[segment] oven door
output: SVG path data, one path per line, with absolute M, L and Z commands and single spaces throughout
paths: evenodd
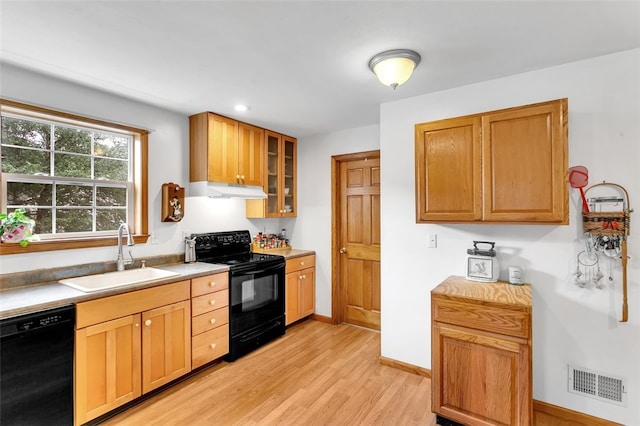
M 285 262 L 277 262 L 269 265 L 256 265 L 236 266 L 230 270 L 230 337 L 235 336 L 266 324 L 275 319 L 283 318 L 285 306 Z

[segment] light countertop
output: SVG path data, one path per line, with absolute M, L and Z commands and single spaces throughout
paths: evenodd
M 87 293 L 54 281 L 45 282 L 34 285 L 6 289 L 0 292 L 0 319 L 51 309 L 80 302 L 132 291 L 205 275 L 229 270 L 227 265 L 200 263 L 196 262 L 188 264 L 178 263 L 154 266 L 154 268 L 167 270 L 181 274 L 180 275 L 149 282 L 129 285 Z

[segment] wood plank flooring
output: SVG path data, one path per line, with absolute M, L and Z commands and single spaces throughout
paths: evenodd
M 346 325 L 331 325 L 310 319 L 289 328 L 283 337 L 232 363 L 223 363 L 202 371 L 182 382 L 103 422 L 104 426 L 173 425 L 407 425 L 435 425 L 435 415 L 430 412 L 431 384 L 428 378 L 379 364 L 380 333 Z

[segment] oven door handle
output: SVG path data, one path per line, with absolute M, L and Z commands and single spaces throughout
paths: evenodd
M 257 330 L 252 332 L 245 335 L 241 335 L 239 339 L 239 341 L 244 343 L 251 340 L 260 335 L 264 334 L 265 332 L 278 327 L 282 324 L 280 321 L 276 321 L 268 327 Z

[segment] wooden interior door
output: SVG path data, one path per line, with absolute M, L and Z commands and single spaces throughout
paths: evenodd
M 380 331 L 380 311 L 381 307 L 380 286 L 380 160 L 379 151 L 355 155 L 340 162 L 338 174 L 339 221 L 339 256 L 340 318 L 341 322 L 357 325 Z

